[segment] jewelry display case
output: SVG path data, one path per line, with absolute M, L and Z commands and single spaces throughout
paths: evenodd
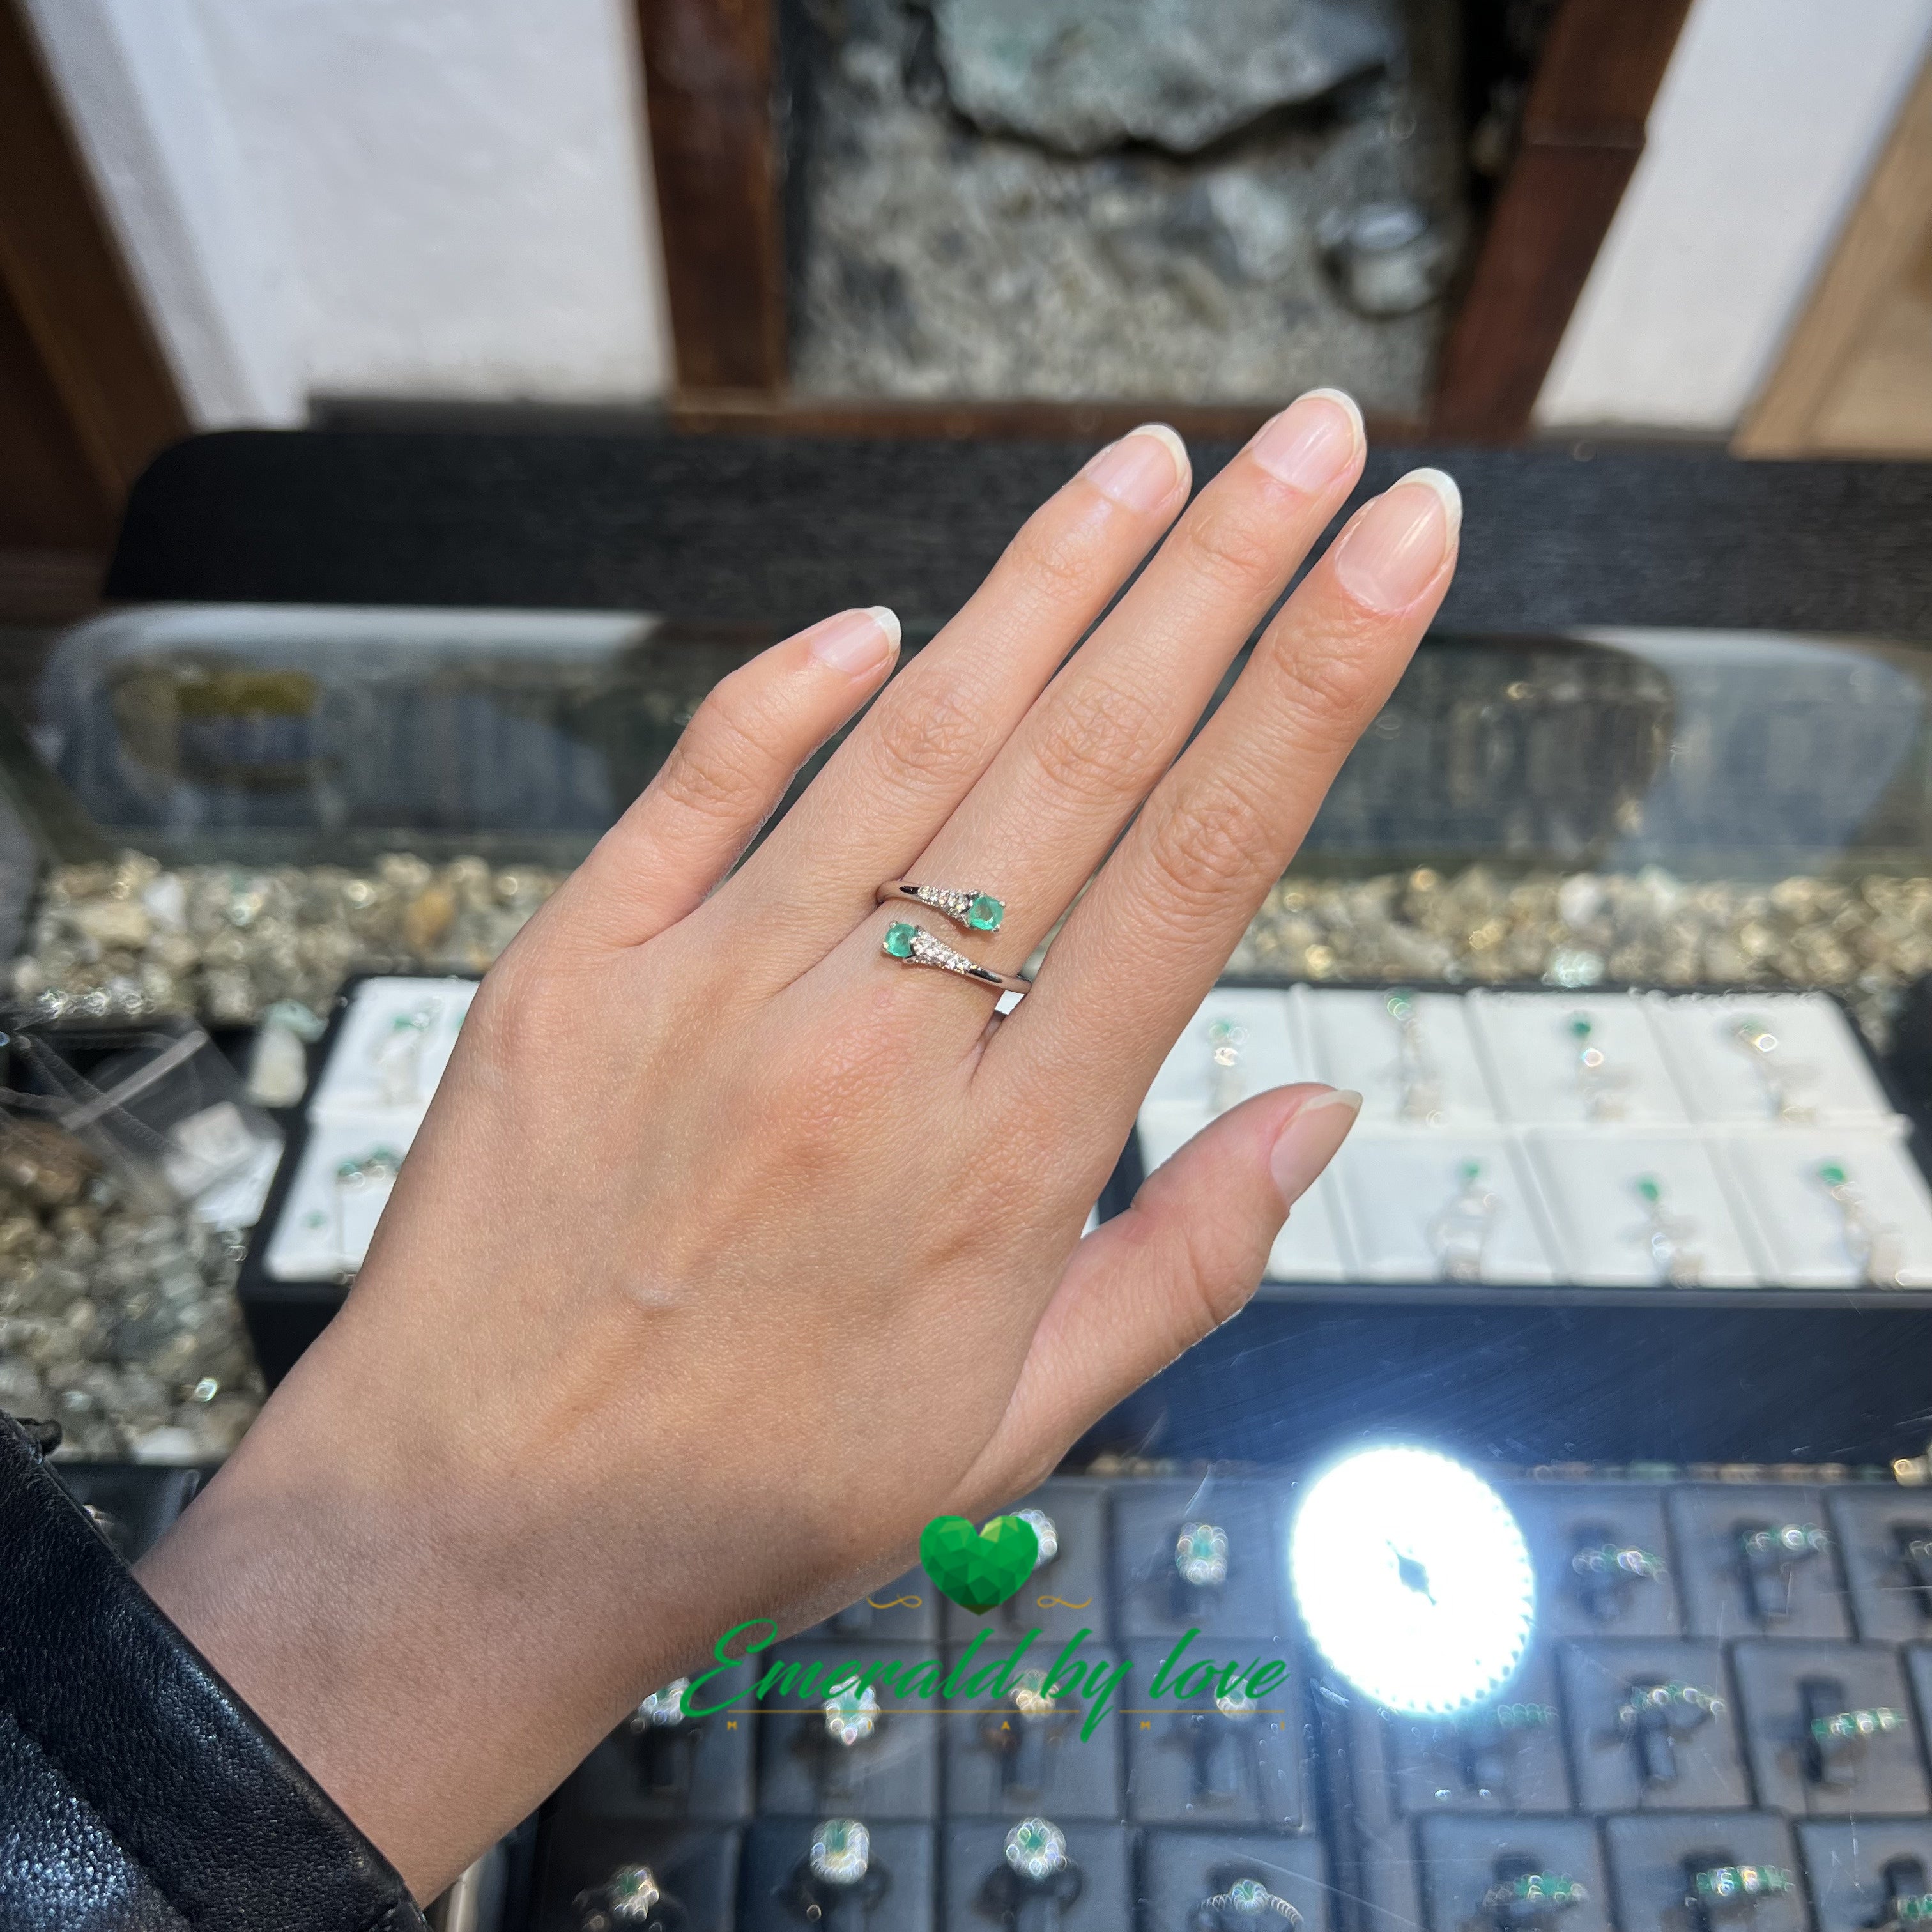
M 1849 1932 L 1932 1919 L 1932 1218 L 1923 1138 L 1932 1094 L 1932 482 L 1920 474 L 1577 452 L 1450 455 L 1471 509 L 1453 600 L 1150 1091 L 1099 1212 L 1119 1213 L 1148 1168 L 1247 1093 L 1303 1078 L 1360 1089 L 1364 1112 L 1341 1156 L 1291 1218 L 1255 1303 L 1097 1425 L 1030 1498 L 1041 1566 L 1004 1604 L 974 1616 L 914 1570 L 766 1654 L 714 1696 L 665 1685 L 615 1728 L 471 1884 L 466 1930 L 1212 1932 L 1275 1924 L 1319 1932 Z M 54 644 L 28 730 L 4 739 L 7 788 L 42 855 L 10 986 L 28 1034 L 197 1018 L 269 1086 L 285 1152 L 247 1252 L 206 1293 L 235 1296 L 272 1382 L 338 1303 L 481 972 L 641 783 L 707 686 L 762 641 L 841 604 L 892 602 L 919 649 L 1068 462 L 1066 452 L 530 440 L 322 438 L 295 488 L 283 445 L 241 437 L 167 458 L 137 496 L 114 584 L 167 607 L 125 609 Z M 11 1387 L 82 1394 L 111 1443 L 133 1286 L 96 1275 L 46 1148 L 5 1178 L 12 1246 L 0 1355 Z M 1187 1675 L 1192 1659 L 1282 1666 L 1274 1682 Z M 1352 1470 L 1348 1507 L 1315 1507 Z M 109 1315 L 62 1327 L 78 1298 Z

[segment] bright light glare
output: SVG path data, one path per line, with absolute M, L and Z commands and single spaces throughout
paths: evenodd
M 1305 1626 L 1322 1654 L 1342 1677 L 1380 1706 L 1408 1714 L 1448 1717 L 1499 1693 L 1520 1664 L 1534 1623 L 1534 1585 L 1528 1554 L 1518 1526 L 1498 1494 L 1470 1471 L 1439 1454 L 1414 1447 L 1379 1447 L 1348 1455 L 1316 1480 L 1302 1502 L 1292 1531 L 1288 1557 L 1292 1585 Z

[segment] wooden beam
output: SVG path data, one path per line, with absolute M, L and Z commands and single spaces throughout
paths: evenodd
M 38 546 L 106 543 L 128 487 L 158 449 L 187 434 L 190 424 L 175 381 L 148 323 L 17 0 L 0 0 L 0 300 L 10 314 L 0 328 L 0 382 L 8 392 L 5 414 L 14 422 L 34 419 L 34 439 L 64 446 L 31 449 L 27 460 L 62 475 L 70 491 L 77 470 L 90 483 L 93 513 L 58 530 L 28 530 L 11 539 Z
M 1567 0 L 1552 23 L 1525 107 L 1519 149 L 1502 189 L 1442 355 L 1430 430 L 1437 438 L 1496 442 L 1516 441 L 1526 433 L 1536 398 L 1643 146 L 1646 118 L 1688 8 L 1689 0 Z
M 806 436 L 834 438 L 1075 442 L 1116 437 L 1156 416 L 1191 441 L 1244 442 L 1274 412 L 1268 404 L 1162 404 L 1148 401 L 952 400 L 915 401 L 801 397 L 794 392 L 770 398 L 684 392 L 674 398 L 670 412 L 673 427 L 680 432 Z M 1414 442 L 1420 440 L 1423 425 L 1412 421 L 1372 416 L 1366 427 L 1375 442 Z
M 1732 442 L 1735 452 L 1744 456 L 1932 453 L 1932 56 L 1928 57 L 1868 181 L 1768 376 Z
M 638 0 L 646 104 L 680 388 L 704 391 L 775 392 L 783 385 L 788 369 L 784 268 L 773 95 L 775 54 L 771 0 Z

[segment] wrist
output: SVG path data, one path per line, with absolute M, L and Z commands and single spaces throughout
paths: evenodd
M 449 1436 L 383 1405 L 378 1391 L 327 1363 L 327 1336 L 271 1402 L 239 1449 L 136 1572 L 156 1603 L 424 1899 L 433 1896 L 490 1840 L 525 1816 L 634 1700 L 626 1666 L 641 1633 L 613 1627 L 554 1513 L 547 1526 L 536 1458 L 453 1457 Z M 364 1388 L 359 1409 L 342 1403 L 344 1390 Z

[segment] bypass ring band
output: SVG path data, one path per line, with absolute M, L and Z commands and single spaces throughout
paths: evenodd
M 1000 930 L 1006 910 L 1004 902 L 984 891 L 920 884 L 900 879 L 882 885 L 877 892 L 877 902 L 884 904 L 904 899 L 934 909 L 965 930 L 989 933 Z
M 954 974 L 1000 992 L 1024 994 L 1030 989 L 1031 982 L 1022 976 L 1001 974 L 980 964 L 946 944 L 925 928 L 909 922 L 896 921 L 887 928 L 882 945 L 885 954 L 908 965 L 926 967 Z

